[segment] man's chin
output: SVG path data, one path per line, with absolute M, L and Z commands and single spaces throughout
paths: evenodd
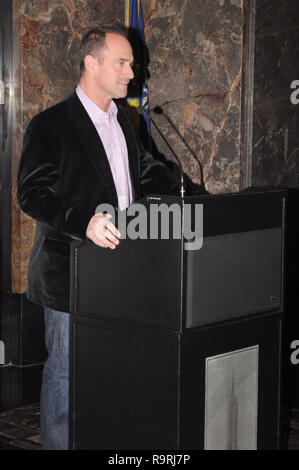
M 122 86 L 118 91 L 118 96 L 119 94 L 118 98 L 125 98 L 127 96 L 128 92 L 128 87 L 126 86 Z

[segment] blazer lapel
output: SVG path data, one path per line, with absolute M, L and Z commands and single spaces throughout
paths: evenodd
M 119 123 L 123 131 L 127 145 L 128 156 L 130 172 L 132 188 L 133 192 L 133 199 L 135 199 L 136 194 L 139 194 L 139 158 L 138 149 L 136 141 L 135 130 L 134 132 L 133 122 L 131 122 L 126 110 L 122 107 L 118 105 L 118 115 L 117 115 Z
M 111 197 L 111 201 L 114 206 L 118 207 L 118 199 L 113 177 L 105 150 L 101 140 L 87 112 L 77 96 L 76 92 L 73 92 L 67 100 L 69 107 L 71 120 L 77 135 L 85 149 L 95 168 L 107 190 Z

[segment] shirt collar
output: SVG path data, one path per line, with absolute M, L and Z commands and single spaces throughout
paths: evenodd
M 89 116 L 94 124 L 98 122 L 108 118 L 109 120 L 116 117 L 118 112 L 118 108 L 112 99 L 109 107 L 108 112 L 104 112 L 97 104 L 92 101 L 82 89 L 78 84 L 76 90 L 77 95 L 87 112 Z

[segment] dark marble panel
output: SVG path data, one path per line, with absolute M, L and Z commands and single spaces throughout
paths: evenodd
M 38 403 L 40 399 L 40 395 L 42 379 L 43 364 L 37 364 L 32 366 L 22 367 L 21 370 L 21 393 L 22 391 L 21 400 L 19 406 L 23 406 L 34 403 Z
M 47 356 L 44 340 L 44 332 L 43 309 L 27 300 L 25 295 L 7 293 L 1 295 L 1 339 L 4 343 L 5 347 L 5 365 L 0 367 L 0 409 L 5 409 L 23 405 L 39 401 L 42 371 L 43 364 Z
M 44 329 L 43 308 L 27 300 L 26 295 L 12 294 L 7 293 L 1 295 L 1 339 L 5 345 L 5 363 L 17 366 L 25 366 L 44 362 L 47 356 L 44 340 Z
M 44 318 L 43 309 L 41 306 L 34 304 L 27 299 L 25 295 L 22 295 L 21 316 L 22 314 L 21 327 L 21 362 L 22 366 L 40 363 L 44 363 L 47 357 L 47 353 L 45 345 L 44 334 Z
M 3 341 L 5 348 L 5 364 L 13 363 L 18 364 L 20 356 L 20 320 L 21 316 L 20 311 L 20 296 L 16 295 L 14 296 L 10 294 L 1 294 L 1 340 Z
M 20 367 L 10 366 L 0 367 L 0 411 L 16 408 L 34 403 L 38 403 L 40 399 L 40 394 L 43 365 L 38 364 L 25 367 Z
M 257 186 L 276 185 L 293 188 L 299 187 L 299 104 L 292 103 L 291 95 L 294 90 L 290 88 L 292 82 L 299 79 L 298 59 L 299 55 L 299 5 L 298 0 L 283 0 L 276 2 L 269 0 L 258 0 L 256 11 L 255 56 L 253 131 L 252 176 L 252 184 Z
M 254 76 L 253 105 L 253 132 L 251 177 L 252 185 L 261 187 L 270 186 L 281 186 L 293 189 L 288 196 L 286 252 L 285 286 L 286 304 L 284 326 L 283 386 L 282 393 L 283 402 L 292 407 L 298 407 L 299 399 L 298 387 L 299 381 L 299 368 L 290 363 L 290 344 L 298 335 L 298 310 L 299 306 L 298 285 L 298 208 L 299 168 L 299 103 L 292 102 L 291 95 L 294 90 L 290 87 L 293 81 L 299 80 L 298 58 L 299 54 L 299 4 L 297 0 L 283 0 L 276 2 L 269 0 L 257 0 L 256 5 L 255 33 Z
M 157 1 L 143 0 L 146 34 L 146 40 L 150 56 L 149 73 L 150 71 L 149 88 L 150 107 L 161 105 L 202 162 L 204 167 L 204 177 L 208 191 L 212 193 L 234 191 L 239 190 L 240 128 L 240 86 L 242 54 L 243 16 L 242 1 L 236 0 L 207 2 L 203 0 L 174 1 Z M 182 162 L 186 173 L 193 181 L 198 183 L 200 179 L 198 164 L 173 131 L 162 115 L 156 121 L 168 138 Z M 160 151 L 170 158 L 172 156 L 153 129 L 154 139 Z

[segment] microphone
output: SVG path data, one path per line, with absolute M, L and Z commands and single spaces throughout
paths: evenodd
M 204 187 L 204 181 L 202 164 L 193 150 L 189 145 L 185 139 L 181 134 L 169 117 L 165 112 L 162 107 L 158 106 L 157 106 L 153 108 L 153 112 L 156 114 L 162 115 L 163 114 L 173 129 L 183 142 L 184 144 L 198 164 L 199 168 L 200 176 L 200 184 L 203 189 Z
M 156 123 L 147 111 L 147 110 L 144 105 L 139 105 L 136 109 L 138 113 L 138 114 L 147 116 L 153 124 L 156 129 L 163 140 L 172 153 L 180 167 L 181 179 L 180 194 L 182 199 L 184 196 L 185 192 L 184 173 L 182 165 L 180 160 L 166 138 L 160 130 Z

